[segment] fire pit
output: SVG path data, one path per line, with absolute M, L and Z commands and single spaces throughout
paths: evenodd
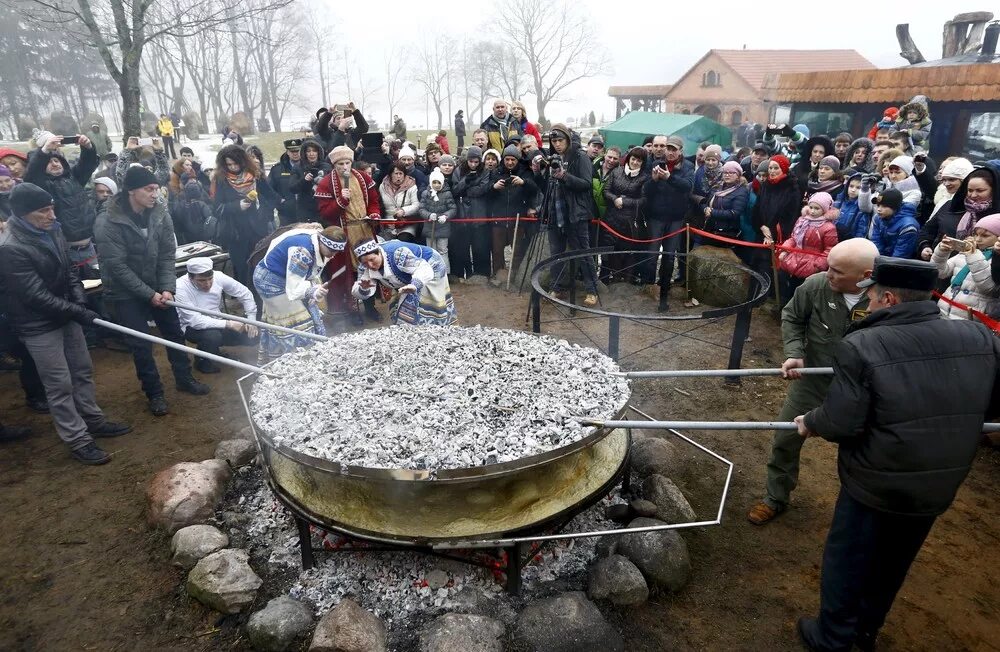
M 239 382 L 272 491 L 298 517 L 304 565 L 311 565 L 311 549 L 307 551 L 308 523 L 362 540 L 415 548 L 536 532 L 561 525 L 601 497 L 625 475 L 630 439 L 628 431 L 583 427 L 566 417 L 580 415 L 608 418 L 622 415 L 629 397 L 628 382 L 609 374 L 619 367 L 598 351 L 527 333 L 485 328 L 393 328 L 344 336 L 285 357 L 267 367 L 277 378 L 249 375 Z

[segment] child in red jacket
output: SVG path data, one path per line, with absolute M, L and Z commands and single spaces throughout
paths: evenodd
M 839 242 L 835 224 L 840 211 L 833 207 L 833 199 L 827 192 L 817 192 L 811 196 L 794 226 L 792 235 L 782 243 L 782 247 L 794 249 L 798 251 L 783 251 L 779 256 L 779 279 L 782 304 L 787 303 L 798 286 L 811 275 L 828 269 L 827 254 Z
M 435 138 L 435 143 L 440 146 L 444 154 L 450 154 L 446 131 L 440 130 Z

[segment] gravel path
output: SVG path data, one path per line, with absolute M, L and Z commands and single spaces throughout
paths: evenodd
M 271 369 L 281 378 L 261 378 L 252 390 L 251 409 L 259 425 L 274 438 L 275 443 L 312 456 L 363 467 L 441 470 L 505 462 L 559 448 L 587 436 L 592 430 L 565 419 L 576 416 L 610 418 L 624 405 L 629 395 L 628 381 L 608 374 L 619 369 L 616 363 L 599 351 L 545 336 L 476 326 L 467 328 L 395 327 L 352 333 L 282 357 Z

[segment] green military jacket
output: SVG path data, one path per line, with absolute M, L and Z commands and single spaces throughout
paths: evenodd
M 787 358 L 803 358 L 806 367 L 823 367 L 832 366 L 835 348 L 853 322 L 859 321 L 868 315 L 868 296 L 863 296 L 853 309 L 849 309 L 842 295 L 833 291 L 828 284 L 826 271 L 811 275 L 796 291 L 782 312 L 782 332 L 784 351 Z M 830 377 L 824 377 L 829 383 Z

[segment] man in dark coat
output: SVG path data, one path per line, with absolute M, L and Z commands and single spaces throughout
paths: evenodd
M 464 145 L 464 140 L 466 133 L 466 128 L 464 118 L 464 111 L 460 108 L 455 115 L 454 122 L 454 128 L 457 141 L 457 147 L 456 156 L 461 155 Z
M 352 150 L 356 149 L 362 135 L 368 133 L 369 126 L 360 110 L 355 107 L 353 102 L 349 102 L 344 114 L 331 108 L 319 116 L 316 126 L 316 135 L 323 145 L 327 153 L 332 152 L 335 147 L 346 145 Z
M 56 220 L 53 197 L 39 186 L 25 182 L 11 192 L 13 215 L 7 223 L 11 233 L 0 249 L 0 283 L 3 287 L 9 323 L 32 357 L 44 385 L 51 413 L 58 435 L 67 444 L 74 459 L 89 466 L 110 462 L 110 456 L 96 445 L 94 437 L 114 437 L 128 433 L 132 427 L 108 421 L 96 402 L 93 368 L 81 324 L 92 324 L 98 315 L 87 308 L 76 267 L 70 259 L 61 227 Z
M 101 262 L 100 269 L 106 307 L 115 323 L 148 334 L 148 321 L 155 321 L 162 338 L 184 345 L 184 338 L 176 310 L 164 302 L 172 300 L 176 288 L 175 243 L 173 225 L 165 204 L 158 202 L 159 185 L 153 174 L 143 167 L 131 167 L 126 174 L 122 191 L 107 203 L 95 226 L 95 236 Z M 168 411 L 164 391 L 152 353 L 152 343 L 131 337 L 126 339 L 131 349 L 138 378 L 149 401 L 150 411 L 156 416 L 164 416 Z M 190 357 L 169 347 L 167 353 L 178 390 L 197 395 L 208 394 L 211 388 L 193 378 Z
M 298 188 L 302 182 L 303 174 L 300 149 L 302 144 L 302 139 L 290 139 L 284 141 L 285 152 L 280 158 L 278 163 L 271 167 L 268 174 L 268 183 L 282 199 L 277 208 L 280 222 L 280 226 L 287 226 L 297 221 L 297 202 Z
M 569 251 L 585 250 L 590 248 L 590 234 L 589 225 L 592 214 L 592 164 L 585 151 L 579 147 L 579 142 L 565 125 L 558 123 L 552 126 L 550 139 L 552 154 L 549 164 L 543 172 L 546 182 L 542 207 L 542 219 L 547 226 L 551 254 L 555 255 Z M 590 306 L 597 305 L 596 269 L 593 257 L 588 256 L 577 262 L 584 267 L 583 278 L 587 291 L 583 304 Z M 575 281 L 565 276 L 563 264 L 555 264 L 552 269 L 552 293 L 562 296 L 565 286 Z M 553 162 L 554 156 L 559 156 L 562 161 Z
M 838 467 L 841 487 L 824 550 L 819 618 L 798 620 L 800 636 L 810 650 L 874 650 L 876 637 L 912 563 L 938 515 L 947 510 L 970 469 L 979 444 L 985 417 L 995 415 L 999 407 L 997 375 L 1000 367 L 1000 340 L 978 321 L 941 319 L 937 305 L 930 298 L 938 274 L 934 265 L 920 261 L 878 257 L 871 278 L 858 285 L 866 285 L 871 313 L 838 345 L 834 362 L 835 374 L 823 405 L 794 419 L 803 438 L 815 435 L 839 444 Z
M 654 162 L 650 170 L 651 178 L 644 188 L 648 234 L 647 239 L 660 238 L 683 227 L 689 204 L 689 199 L 694 183 L 694 165 L 684 157 L 684 140 L 678 136 L 656 135 L 653 140 Z M 653 254 L 659 254 L 662 245 L 664 254 L 661 262 L 658 284 L 660 288 L 659 311 L 668 310 L 668 297 L 674 265 L 674 255 L 684 242 L 684 234 L 680 233 L 664 240 L 658 240 L 649 244 L 648 249 Z M 650 255 L 639 268 L 640 283 L 650 284 L 656 281 L 657 255 Z

